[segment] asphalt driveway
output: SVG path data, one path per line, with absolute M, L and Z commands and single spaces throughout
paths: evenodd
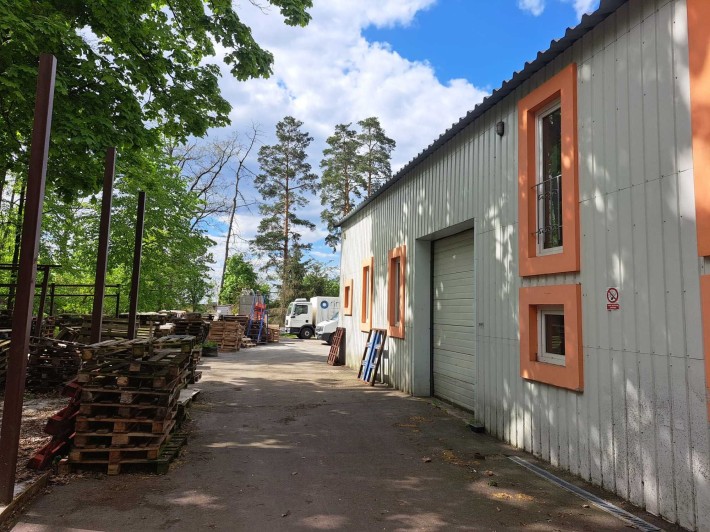
M 356 380 L 354 369 L 326 365 L 328 347 L 316 341 L 287 340 L 205 360 L 201 395 L 191 408 L 191 435 L 185 451 L 167 475 L 129 474 L 112 477 L 88 474 L 54 486 L 28 509 L 14 529 L 20 531 L 93 530 L 97 531 L 156 530 L 233 530 L 256 531 L 289 530 L 587 530 L 617 530 L 626 528 L 625 523 L 527 471 L 507 458 L 511 454 L 535 460 L 489 437 L 471 432 L 462 419 L 428 400 L 412 398 L 383 386 L 369 387 Z M 675 528 L 580 481 L 574 482 L 668 530 Z

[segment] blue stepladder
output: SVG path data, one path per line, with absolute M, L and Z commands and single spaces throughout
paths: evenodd
M 246 335 L 250 338 L 257 344 L 261 344 L 266 343 L 266 331 L 268 324 L 268 312 L 266 308 L 266 299 L 261 293 L 256 292 L 253 297 L 249 321 L 248 320 Z
M 383 329 L 378 329 L 372 328 L 369 333 L 367 341 L 361 362 L 358 378 L 363 381 L 368 383 L 372 386 L 374 386 L 378 369 L 380 369 L 382 353 L 384 349 L 387 334 L 387 330 Z

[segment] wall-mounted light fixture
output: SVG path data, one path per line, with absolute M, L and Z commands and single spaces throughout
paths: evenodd
M 501 137 L 503 137 L 505 133 L 505 122 L 501 121 L 500 121 L 498 122 L 497 122 L 495 127 L 497 135 Z

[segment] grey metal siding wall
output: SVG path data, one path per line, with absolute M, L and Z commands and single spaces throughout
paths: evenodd
M 355 319 L 359 311 L 359 263 L 366 256 L 375 255 L 376 284 L 373 326 L 386 326 L 386 250 L 408 244 L 406 340 L 388 340 L 387 381 L 410 393 L 413 362 L 429 352 L 412 341 L 414 323 L 411 282 L 425 282 L 414 270 L 416 242 L 446 228 L 476 218 L 477 367 L 475 412 L 491 433 L 688 528 L 710 529 L 710 432 L 707 417 L 700 315 L 699 274 L 710 267 L 697 259 L 688 83 L 687 17 L 685 0 L 632 0 L 574 46 L 416 168 L 411 175 L 349 221 L 344 230 L 342 277 L 355 279 Z M 578 110 L 582 273 L 519 279 L 517 257 L 517 101 L 572 61 L 578 64 Z M 578 394 L 519 378 L 518 289 L 522 285 L 582 283 L 582 300 L 585 392 Z M 356 365 L 366 339 L 354 319 L 343 317 L 348 331 L 348 362 Z M 603 296 L 608 285 L 621 287 L 621 311 L 607 313 Z M 498 138 L 493 129 L 498 120 L 506 122 L 506 136 Z

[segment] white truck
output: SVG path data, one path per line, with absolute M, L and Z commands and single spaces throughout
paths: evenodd
M 340 311 L 340 302 L 338 297 L 332 297 L 316 296 L 309 300 L 305 298 L 299 298 L 290 303 L 288 306 L 285 319 L 285 325 L 281 332 L 288 334 L 294 334 L 303 339 L 310 339 L 315 335 L 316 325 L 321 322 L 330 320 Z
M 339 320 L 339 313 L 337 313 L 329 320 L 320 322 L 316 324 L 316 338 L 325 342 L 329 345 L 331 345 L 332 338 L 338 326 Z

